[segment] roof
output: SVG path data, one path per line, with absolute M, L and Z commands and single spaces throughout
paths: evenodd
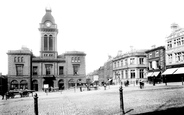
M 80 51 L 68 51 L 63 54 L 65 55 L 84 55 L 85 57 L 86 54 L 84 52 Z
M 51 14 L 52 10 L 51 12 L 51 9 L 46 8 L 46 13 L 43 17 L 41 22 L 44 23 L 47 21 L 51 21 L 54 25 L 55 24 L 55 20 L 53 16 Z

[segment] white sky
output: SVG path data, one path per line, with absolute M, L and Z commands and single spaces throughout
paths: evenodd
M 165 37 L 171 33 L 170 25 L 175 22 L 181 27 L 184 27 L 184 2 L 177 0 L 52 0 L 48 1 L 44 0 L 0 0 L 0 12 L 1 10 L 0 19 L 0 37 L 1 41 L 0 48 L 0 72 L 5 75 L 8 73 L 8 57 L 6 53 L 10 50 L 18 50 L 24 45 L 31 49 L 36 56 L 39 56 L 40 46 L 40 34 L 38 30 L 42 18 L 45 14 L 45 7 L 49 5 L 52 9 L 52 14 L 54 17 L 58 27 L 59 31 L 57 39 L 58 39 L 58 53 L 61 54 L 67 51 L 77 50 L 78 51 L 84 51 L 86 54 L 86 73 L 89 73 L 103 65 L 107 60 L 109 55 L 116 56 L 119 49 L 125 52 L 130 51 L 130 46 L 134 46 L 134 49 L 149 49 L 153 45 L 160 46 L 165 44 Z

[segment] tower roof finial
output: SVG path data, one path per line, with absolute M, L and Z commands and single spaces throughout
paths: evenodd
M 45 9 L 47 13 L 48 11 L 51 12 L 51 8 L 49 4 L 48 4 Z

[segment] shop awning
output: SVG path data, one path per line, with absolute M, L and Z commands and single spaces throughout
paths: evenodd
M 184 74 L 184 67 L 179 67 L 181 68 L 178 68 L 176 72 L 173 74 Z
M 160 71 L 156 72 L 155 72 L 151 75 L 157 77 L 159 75 Z
M 151 77 L 153 74 L 153 72 L 148 72 L 147 77 Z
M 171 68 L 169 69 L 168 69 L 161 74 L 163 75 L 167 75 L 172 74 L 179 68 Z

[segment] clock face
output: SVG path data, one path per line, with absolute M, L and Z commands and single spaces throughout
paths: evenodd
M 46 22 L 46 26 L 49 27 L 51 26 L 51 23 L 50 22 Z

